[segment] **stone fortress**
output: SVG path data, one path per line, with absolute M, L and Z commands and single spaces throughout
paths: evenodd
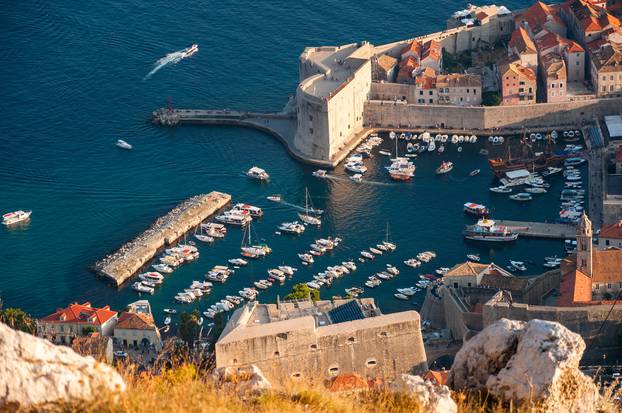
M 215 345 L 216 367 L 244 368 L 256 365 L 272 383 L 285 383 L 292 380 L 303 380 L 307 383 L 314 380 L 328 380 L 341 374 L 357 374 L 370 380 L 393 381 L 404 373 L 424 373 L 427 369 L 426 356 L 422 340 L 420 318 L 416 310 L 382 315 L 372 299 L 344 299 L 329 301 L 290 301 L 273 304 L 248 303 L 234 312 Z
M 377 46 L 364 42 L 340 46 L 307 47 L 299 58 L 300 82 L 296 92 L 295 105 L 289 105 L 292 116 L 296 115 L 296 129 L 291 150 L 310 162 L 327 166 L 335 166 L 369 133 L 379 130 L 422 130 L 440 128 L 450 131 L 485 131 L 489 129 L 519 131 L 524 127 L 544 129 L 554 127 L 574 127 L 606 115 L 618 113 L 622 99 L 617 97 L 512 106 L 498 106 L 423 104 L 415 97 L 416 86 L 378 79 L 378 73 L 385 73 L 397 67 L 378 68 L 383 64 L 403 58 L 402 52 L 414 39 L 422 43 L 433 41 L 440 43 L 445 53 L 456 54 L 479 49 L 486 49 L 499 42 L 507 42 L 516 27 L 515 19 L 521 11 L 510 12 L 506 7 L 491 6 L 469 7 L 469 14 L 479 16 L 476 24 L 464 24 L 458 13 L 448 20 L 446 30 L 410 39 Z

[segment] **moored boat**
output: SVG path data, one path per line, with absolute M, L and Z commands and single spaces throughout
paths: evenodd
M 262 181 L 267 181 L 269 178 L 269 174 L 264 170 L 258 167 L 254 166 L 253 166 L 246 172 L 246 176 L 250 178 Z
M 19 210 L 3 214 L 2 219 L 3 217 L 2 224 L 7 226 L 25 222 L 29 220 L 32 213 L 32 211 L 27 211 Z
M 453 163 L 450 161 L 443 161 L 439 167 L 434 171 L 437 175 L 449 173 L 453 168 Z

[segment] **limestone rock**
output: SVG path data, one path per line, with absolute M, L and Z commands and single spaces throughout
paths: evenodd
M 253 364 L 251 366 L 237 369 L 230 367 L 223 367 L 215 369 L 212 374 L 212 378 L 217 384 L 241 394 L 256 393 L 260 393 L 273 387 L 265 377 L 259 368 Z
M 578 368 L 585 346 L 581 336 L 572 332 L 559 323 L 534 319 L 527 323 L 501 319 L 484 330 L 464 345 L 457 355 L 449 375 L 448 382 L 455 390 L 485 390 L 492 395 L 506 401 L 512 400 L 516 403 L 536 403 L 542 406 L 543 411 L 588 412 L 596 412 L 601 401 L 596 387 L 592 380 L 581 372 Z
M 455 402 L 451 397 L 450 389 L 445 385 L 439 386 L 435 385 L 419 376 L 404 374 L 402 376 L 403 382 L 401 388 L 407 391 L 419 401 L 421 407 L 420 411 L 434 413 L 457 413 L 457 406 Z
M 122 378 L 112 367 L 98 362 L 92 357 L 84 357 L 76 353 L 69 347 L 55 345 L 46 340 L 14 330 L 0 322 L 0 393 L 0 410 L 33 405 L 42 405 L 60 401 L 87 400 L 99 394 L 103 390 L 116 392 L 124 391 L 126 386 Z

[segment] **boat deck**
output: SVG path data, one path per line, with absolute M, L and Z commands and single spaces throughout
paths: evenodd
M 504 225 L 516 232 L 518 232 L 520 237 L 542 238 L 551 239 L 574 239 L 577 231 L 576 226 L 568 224 L 549 223 L 537 222 L 502 220 L 495 220 L 497 225 Z

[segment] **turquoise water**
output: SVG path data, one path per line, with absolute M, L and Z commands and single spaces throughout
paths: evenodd
M 312 273 L 351 257 L 384 238 L 387 221 L 399 250 L 359 267 L 358 271 L 337 281 L 323 296 L 342 294 L 344 288 L 362 284 L 366 278 L 389 263 L 398 264 L 420 251 L 434 249 L 439 257 L 419 270 L 402 269 L 402 275 L 369 292 L 386 312 L 414 308 L 412 303 L 393 299 L 395 288 L 413 285 L 420 274 L 463 261 L 467 252 L 481 252 L 483 260 L 506 264 L 509 259 L 530 259 L 539 264 L 528 268 L 530 274 L 540 273 L 542 257 L 564 251 L 560 241 L 521 240 L 506 246 L 467 244 L 460 235 L 464 225 L 474 220 L 461 212 L 465 201 L 483 202 L 493 209 L 493 218 L 549 220 L 556 218 L 561 180 L 555 179 L 549 195 L 536 195 L 530 204 L 518 204 L 487 190 L 494 180 L 478 145 L 467 145 L 461 154 L 453 146 L 443 155 L 427 154 L 417 161 L 417 174 L 412 183 L 392 184 L 381 169 L 387 161 L 381 154 L 369 161 L 367 178 L 384 184 L 355 184 L 347 180 L 322 180 L 310 176 L 313 169 L 293 161 L 278 142 L 261 132 L 231 127 L 188 127 L 168 129 L 151 126 L 146 120 L 152 109 L 165 105 L 169 96 L 177 107 L 222 107 L 259 110 L 279 110 L 297 85 L 297 57 L 306 45 L 338 44 L 363 40 L 380 43 L 441 29 L 449 12 L 466 6 L 457 0 L 432 3 L 349 1 L 327 3 L 273 1 L 266 4 L 241 0 L 222 3 L 193 2 L 97 2 L 83 8 L 70 1 L 7 3 L 1 13 L 0 77 L 4 91 L 0 104 L 0 210 L 33 209 L 32 221 L 26 228 L 15 230 L 0 229 L 0 290 L 6 306 L 19 306 L 39 317 L 73 301 L 89 301 L 119 309 L 138 297 L 127 285 L 116 291 L 87 270 L 92 263 L 144 229 L 156 218 L 190 195 L 217 190 L 231 193 L 235 199 L 263 207 L 267 215 L 253 227 L 274 249 L 272 256 L 238 271 L 225 285 L 215 287 L 213 294 L 197 303 L 177 308 L 206 308 L 214 301 L 266 276 L 265 269 L 284 263 L 301 267 L 294 279 L 261 295 L 261 300 L 272 300 L 287 293 L 294 282 L 311 280 Z M 159 317 L 161 308 L 171 306 L 174 295 L 212 267 L 238 255 L 241 232 L 232 228 L 226 238 L 212 246 L 201 246 L 201 259 L 176 271 L 150 299 Z M 280 193 L 289 202 L 303 204 L 305 185 L 310 189 L 315 206 L 326 210 L 323 225 L 298 237 L 274 236 L 278 223 L 295 219 L 295 210 L 265 200 L 266 195 Z M 340 235 L 345 241 L 332 254 L 321 257 L 311 269 L 303 269 L 296 256 L 319 236 Z M 159 58 L 197 42 L 200 52 L 143 80 Z M 241 173 L 254 164 L 266 168 L 273 177 L 267 185 L 248 180 Z M 457 164 L 452 174 L 438 178 L 433 171 L 444 158 Z M 120 137 L 134 144 L 134 151 L 121 151 L 112 145 Z M 526 6 L 527 2 L 507 2 L 510 8 Z M 480 175 L 468 178 L 468 171 L 481 168 Z M 334 174 L 345 178 L 346 173 L 339 167 Z M 420 305 L 423 297 L 413 299 Z

